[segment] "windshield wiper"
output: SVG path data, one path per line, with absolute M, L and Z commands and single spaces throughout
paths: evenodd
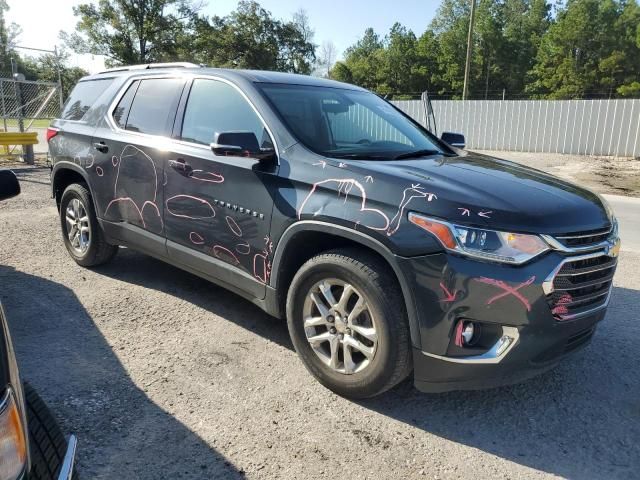
M 364 160 L 371 159 L 389 159 L 389 157 L 379 155 L 362 153 L 352 153 L 348 154 L 336 154 L 326 155 L 333 158 L 344 159 L 360 159 Z
M 393 156 L 394 160 L 402 159 L 415 158 L 431 155 L 439 155 L 444 153 L 440 151 L 432 149 L 423 149 L 400 154 L 394 157 Z

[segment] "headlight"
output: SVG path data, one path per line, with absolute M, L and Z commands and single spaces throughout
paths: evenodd
M 521 264 L 528 261 L 549 249 L 549 245 L 537 235 L 504 232 L 450 224 L 446 222 L 433 219 L 411 212 L 408 217 L 411 222 L 435 235 L 446 249 L 468 256 L 504 263 L 515 264 Z
M 22 423 L 22 418 L 18 410 L 13 392 L 11 388 L 7 388 L 7 392 L 0 406 L 0 480 L 13 480 L 19 477 L 25 467 L 27 459 L 27 451 L 26 440 Z

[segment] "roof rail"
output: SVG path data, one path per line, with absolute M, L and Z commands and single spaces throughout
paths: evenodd
M 151 69 L 166 68 L 199 68 L 203 66 L 188 62 L 170 62 L 168 63 L 154 63 L 134 65 L 116 67 L 104 70 L 98 73 L 106 73 L 122 71 L 141 70 Z

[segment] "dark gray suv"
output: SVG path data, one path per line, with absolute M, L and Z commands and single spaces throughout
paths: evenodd
M 616 221 L 605 202 L 592 192 L 539 171 L 462 150 L 461 135 L 438 138 L 388 102 L 359 87 L 322 79 L 281 73 L 215 69 L 172 64 L 126 67 L 83 78 L 76 86 L 61 115 L 48 130 L 54 196 L 59 208 L 63 240 L 73 260 L 88 268 L 108 261 L 121 245 L 144 252 L 218 284 L 250 300 L 275 317 L 286 317 L 294 346 L 308 370 L 325 386 L 347 397 L 371 397 L 392 387 L 413 372 L 415 384 L 424 391 L 476 388 L 515 382 L 549 368 L 570 352 L 588 343 L 608 304 L 619 246 Z

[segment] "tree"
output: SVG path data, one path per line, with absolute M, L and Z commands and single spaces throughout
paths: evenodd
M 529 78 L 529 72 L 534 66 L 542 38 L 547 31 L 551 23 L 551 5 L 545 0 L 506 0 L 504 7 L 504 46 L 502 66 L 502 72 L 505 83 L 504 87 L 507 91 L 519 93 L 524 91 Z
M 321 45 L 316 55 L 315 74 L 327 78 L 331 77 L 331 70 L 337 58 L 337 46 L 331 41 L 324 41 Z
M 270 12 L 261 7 L 256 1 L 241 0 L 238 4 L 237 9 L 225 17 L 216 16 L 209 18 L 194 16 L 181 37 L 175 40 L 178 47 L 178 57 L 188 58 L 198 62 L 220 67 L 271 70 L 309 74 L 315 60 L 314 45 L 308 40 L 310 32 L 305 30 L 295 21 L 282 21 L 273 18 Z
M 81 4 L 73 8 L 74 13 L 79 19 L 76 33 L 69 35 L 61 31 L 61 36 L 67 45 L 78 53 L 88 53 L 106 56 L 109 65 L 144 63 L 173 60 L 177 49 L 174 39 L 183 37 L 183 32 L 188 21 L 194 17 L 200 7 L 187 0 L 100 0 L 96 3 Z
M 377 34 L 372 28 L 367 28 L 362 38 L 357 43 L 346 50 L 344 62 L 338 62 L 331 75 L 337 80 L 354 83 L 369 89 L 376 89 L 380 75 L 379 69 L 382 59 L 383 42 Z
M 13 23 L 6 25 L 5 14 L 9 9 L 9 7 L 5 0 L 0 0 L 0 71 L 6 75 L 8 75 L 11 71 L 11 58 L 16 56 L 14 49 L 16 38 L 20 35 L 21 29 L 17 24 Z
M 564 7 L 559 9 L 556 20 L 542 38 L 535 65 L 531 72 L 532 80 L 528 87 L 529 91 L 551 98 L 582 98 L 592 96 L 610 96 L 617 92 L 624 95 L 638 91 L 634 85 L 640 78 L 640 50 L 637 44 L 637 30 L 640 23 L 640 8 L 635 0 L 569 0 Z
M 71 90 L 80 78 L 89 74 L 87 71 L 79 67 L 71 67 L 67 66 L 69 54 L 63 51 L 58 54 L 58 57 L 52 54 L 42 55 L 34 59 L 30 58 L 21 58 L 19 62 L 19 70 L 24 73 L 27 80 L 37 80 L 46 81 L 54 83 L 58 83 L 58 70 L 61 78 L 63 98 L 67 98 Z

